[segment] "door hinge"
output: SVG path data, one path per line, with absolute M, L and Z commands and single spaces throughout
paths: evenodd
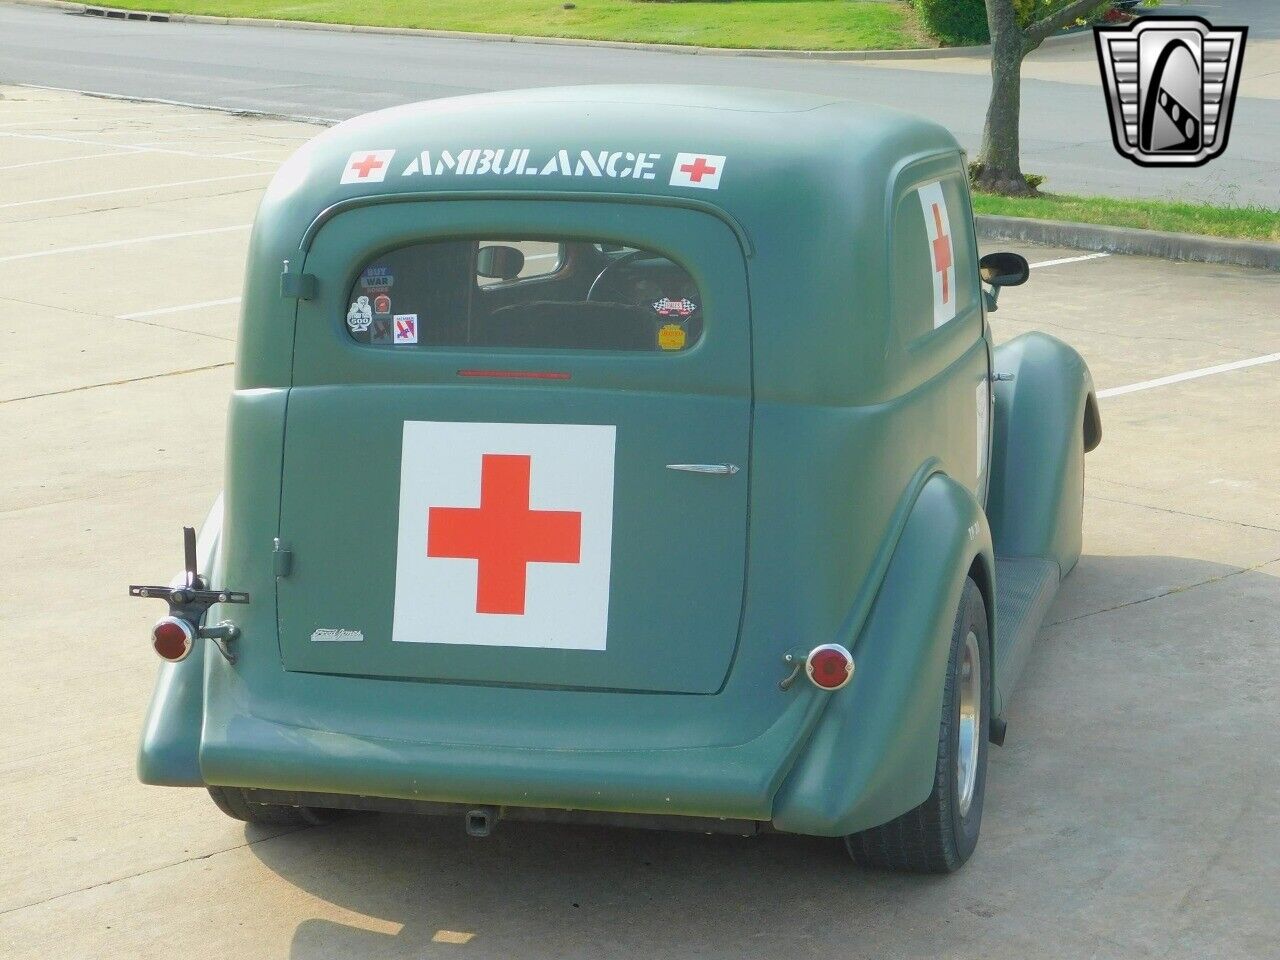
M 293 554 L 291 548 L 284 544 L 278 537 L 273 540 L 273 568 L 274 576 L 278 579 L 286 577 L 291 573 L 293 561 Z
M 318 286 L 317 279 L 313 274 L 304 273 L 297 269 L 291 267 L 291 261 L 284 259 L 281 277 L 281 296 L 288 299 L 309 300 L 315 298 Z

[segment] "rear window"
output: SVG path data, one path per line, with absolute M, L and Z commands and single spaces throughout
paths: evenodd
M 401 350 L 449 347 L 675 352 L 687 350 L 701 338 L 703 326 L 701 296 L 688 271 L 667 257 L 643 248 L 593 240 L 543 238 L 514 240 L 448 240 L 410 245 L 379 256 L 363 268 L 350 293 L 346 324 L 351 338 L 370 347 Z

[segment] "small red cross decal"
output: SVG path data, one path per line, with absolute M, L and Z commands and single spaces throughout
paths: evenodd
M 354 161 L 350 164 L 350 168 L 357 172 L 358 177 L 362 179 L 367 178 L 373 171 L 385 166 L 384 162 L 373 154 L 369 154 L 359 161 Z
M 402 320 L 395 320 L 397 334 L 402 338 L 413 336 L 414 326 L 413 321 Z
M 582 513 L 571 511 L 546 511 L 529 509 L 531 457 L 526 455 L 484 454 L 482 458 L 480 507 L 476 508 L 430 507 L 428 514 L 427 556 L 478 560 L 476 613 L 524 615 L 526 602 L 527 567 L 530 562 L 580 563 Z
M 680 166 L 681 171 L 688 174 L 690 179 L 696 183 L 701 182 L 702 178 L 707 175 L 712 175 L 717 172 L 717 168 L 708 164 L 704 157 L 697 157 L 693 163 L 687 163 Z
M 932 241 L 932 246 L 936 271 L 941 273 L 942 280 L 943 303 L 949 303 L 949 285 L 947 272 L 952 265 L 952 249 L 949 235 L 945 234 L 939 204 L 933 203 L 932 208 L 938 238 Z

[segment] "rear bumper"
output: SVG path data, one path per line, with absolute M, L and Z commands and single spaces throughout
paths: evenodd
M 826 695 L 805 690 L 762 735 L 739 745 L 640 750 L 554 750 L 388 740 L 285 725 L 239 714 L 225 724 L 207 725 L 199 753 L 201 777 L 205 783 L 260 789 L 442 803 L 769 821 L 775 796 L 826 703 Z

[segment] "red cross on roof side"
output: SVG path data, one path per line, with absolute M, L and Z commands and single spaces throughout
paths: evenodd
M 699 156 L 695 158 L 693 163 L 682 164 L 680 168 L 682 172 L 687 173 L 693 182 L 700 182 L 705 175 L 712 175 L 717 172 L 717 168 L 708 164 L 704 157 Z
M 386 164 L 374 154 L 368 154 L 362 160 L 351 163 L 351 168 L 355 170 L 360 178 L 365 178 L 369 176 L 372 171 L 382 167 Z

